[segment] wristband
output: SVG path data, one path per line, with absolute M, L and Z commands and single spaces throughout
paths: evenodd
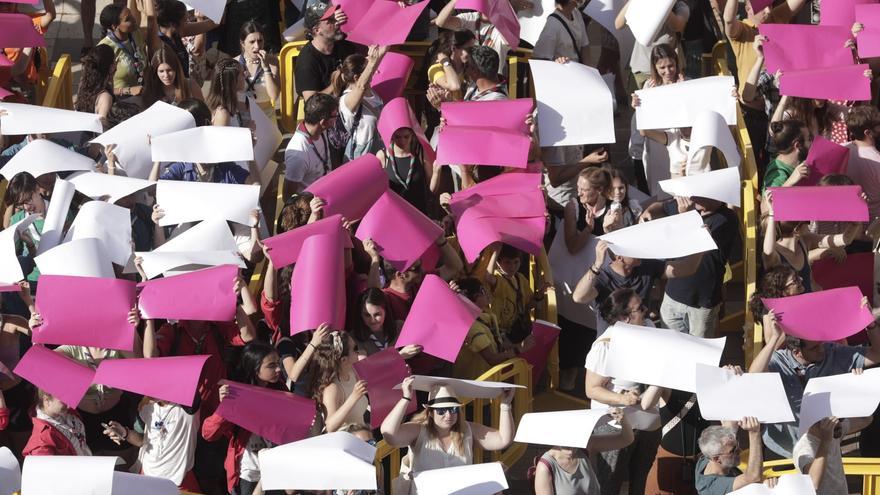
M 307 345 L 312 347 L 315 351 L 317 351 L 317 347 L 313 344 L 310 341 Z
M 589 270 L 595 275 L 599 275 L 599 270 L 598 270 L 593 266 L 591 266 Z
M 401 398 L 402 400 L 411 401 L 411 398 L 410 397 L 402 396 Z
M 449 66 L 452 65 L 451 61 L 448 59 L 444 59 L 441 63 L 441 64 L 444 68 Z
M 511 404 L 503 403 L 501 403 L 500 406 L 500 410 L 503 411 L 509 411 L 511 408 Z

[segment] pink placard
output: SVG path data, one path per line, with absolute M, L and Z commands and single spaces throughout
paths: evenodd
M 153 358 L 103 360 L 99 365 L 94 376 L 93 383 L 100 384 L 189 407 L 193 405 L 202 370 L 210 355 L 196 355 Z
M 773 1 L 775 0 L 748 0 L 754 12 L 759 12 L 768 7 L 772 7 Z
M 804 185 L 815 185 L 824 176 L 830 174 L 845 174 L 849 156 L 849 148 L 835 143 L 821 136 L 816 136 L 813 140 L 807 157 L 805 161 L 810 167 L 810 175 L 801 183 Z
M 12 284 L 0 283 L 0 293 L 9 292 L 18 292 L 22 289 L 21 288 L 20 286 L 16 284 Z
M 532 325 L 532 335 L 535 341 L 534 345 L 530 348 L 522 352 L 519 357 L 525 359 L 532 367 L 533 384 L 537 386 L 546 367 L 548 356 L 557 340 L 560 330 L 558 326 L 546 322 L 538 321 L 534 321 Z
M 427 275 L 421 285 L 396 343 L 398 347 L 414 344 L 423 345 L 423 352 L 454 364 L 469 329 L 480 313 L 479 308 L 465 298 L 453 292 L 441 278 L 435 275 Z
M 855 15 L 855 22 L 859 22 L 866 28 L 871 27 L 880 28 L 880 4 L 876 0 L 855 5 L 854 9 Z
M 334 215 L 266 239 L 262 242 L 267 247 L 268 255 L 276 269 L 295 263 L 298 257 L 304 241 L 312 235 L 331 234 L 347 234 L 343 228 L 341 215 Z M 345 248 L 353 248 L 349 235 L 344 235 L 343 244 Z
M 496 127 L 528 135 L 528 128 L 525 122 L 526 118 L 534 106 L 534 101 L 526 98 L 509 100 L 486 101 L 468 102 L 448 102 L 442 104 L 441 111 L 448 126 Z
M 865 59 L 867 58 L 880 57 L 880 26 L 867 28 L 857 34 L 857 45 L 859 57 Z
M 220 380 L 220 385 L 229 385 L 229 393 L 221 402 L 215 413 L 232 423 L 239 426 L 252 433 L 257 434 L 276 444 L 285 444 L 306 438 L 314 421 L 316 410 L 314 401 L 291 393 L 224 380 Z
M 395 348 L 388 348 L 353 364 L 359 378 L 366 381 L 370 407 L 370 421 L 372 429 L 379 428 L 383 421 L 402 397 L 402 390 L 393 388 L 411 374 L 406 362 Z M 413 399 L 407 405 L 407 415 L 415 412 L 417 408 L 417 401 Z
M 865 71 L 870 69 L 867 64 L 805 70 L 797 70 L 787 71 L 780 77 L 780 93 L 784 95 L 816 99 L 826 99 L 856 101 L 871 101 L 871 79 L 864 75 Z
M 525 173 L 518 171 L 513 173 L 504 173 L 490 179 L 458 192 L 452 195 L 452 201 L 456 202 L 472 196 L 480 196 L 484 197 L 532 192 L 536 190 L 542 193 L 541 188 L 542 177 L 541 173 Z
M 0 67 L 9 67 L 15 64 L 11 61 L 5 54 L 5 53 L 0 52 Z
M 542 179 L 541 174 L 523 173 L 504 173 L 476 185 L 455 193 L 450 198 L 450 209 L 456 218 L 468 215 L 479 217 L 492 216 L 513 218 L 522 217 L 543 216 L 546 209 L 543 192 L 540 188 Z
M 846 287 L 807 293 L 795 296 L 780 298 L 762 298 L 764 305 L 774 311 L 787 334 L 807 340 L 824 342 L 835 341 L 852 336 L 875 321 L 870 309 L 862 305 L 863 296 L 859 287 Z
M 128 351 L 132 351 L 134 346 L 135 327 L 128 322 L 128 314 L 135 305 L 136 282 L 118 279 L 53 275 L 41 275 L 36 301 L 36 305 L 42 318 L 42 324 L 33 331 L 33 343 L 62 345 L 66 344 Z
M 461 0 L 457 2 L 456 7 L 460 9 L 464 9 L 475 10 L 484 14 L 499 31 L 507 44 L 512 47 L 518 47 L 520 38 L 520 24 L 516 13 L 508 0 Z
M 15 374 L 48 392 L 72 408 L 76 408 L 91 384 L 95 373 L 92 369 L 73 360 L 66 356 L 48 349 L 40 345 L 34 345 L 23 356 L 14 370 Z
M 238 267 L 234 265 L 221 265 L 185 274 L 150 280 L 142 284 L 138 304 L 142 317 L 148 319 L 163 318 L 181 320 L 214 321 L 231 322 L 235 316 L 237 301 L 237 295 L 234 290 L 234 281 L 238 274 Z
M 15 93 L 13 93 L 2 87 L 0 87 L 0 100 L 3 100 L 8 97 L 13 95 Z
M 371 80 L 371 88 L 386 104 L 382 111 L 381 117 L 387 109 L 387 103 L 389 103 L 394 99 L 402 96 L 413 67 L 415 62 L 406 55 L 394 52 L 388 52 L 382 59 Z
M 312 184 L 306 190 L 327 202 L 323 210 L 326 216 L 339 214 L 349 221 L 353 221 L 362 218 L 372 205 L 388 188 L 388 177 L 377 158 L 371 154 L 366 154 L 341 166 Z
M 460 245 L 468 262 L 472 263 L 478 259 L 483 249 L 495 242 L 501 242 L 512 246 L 520 250 L 536 255 L 541 253 L 546 225 L 546 218 L 542 217 L 514 218 L 499 218 L 495 217 L 479 218 L 462 218 L 456 225 Z
M 850 27 L 783 24 L 762 24 L 759 28 L 759 33 L 769 38 L 763 43 L 767 71 L 773 73 L 780 69 L 784 71 L 811 69 L 842 66 L 853 64 L 852 51 L 844 45 L 851 37 Z
M 801 187 L 773 187 L 768 189 L 772 191 L 773 209 L 776 221 L 828 221 L 867 222 L 869 218 L 867 203 L 861 196 L 862 190 L 860 186 L 803 186 Z
M 856 21 L 855 9 L 857 5 L 864 4 L 876 4 L 876 0 L 840 0 L 828 1 L 826 0 L 822 5 L 820 13 L 820 26 L 841 26 L 850 29 Z
M 530 137 L 517 132 L 494 127 L 458 126 L 447 126 L 440 129 L 438 142 L 436 163 L 443 165 L 455 164 L 507 166 L 525 169 L 527 165 L 527 161 L 530 144 Z
M 36 31 L 32 18 L 24 14 L 10 13 L 0 13 L 0 47 L 9 48 L 46 47 L 45 38 Z
M 355 18 L 349 12 L 349 8 L 343 6 L 343 9 L 349 17 L 349 21 L 342 25 L 341 29 L 348 34 L 347 40 L 365 45 L 377 45 L 384 46 L 400 44 L 405 42 L 415 22 L 429 3 L 425 0 L 410 6 L 402 7 L 394 0 L 358 0 L 362 3 L 369 5 L 367 10 L 351 9 L 359 15 Z M 350 7 L 351 2 L 343 2 Z
M 345 287 L 343 253 L 341 235 L 313 235 L 303 242 L 298 263 L 294 267 L 291 283 L 290 329 L 292 334 L 316 329 L 321 323 L 327 323 L 334 329 L 343 329 L 345 324 Z
M 356 237 L 361 240 L 372 239 L 379 247 L 381 256 L 399 271 L 404 271 L 417 261 L 440 236 L 443 232 L 439 226 L 393 191 L 387 191 L 373 206 L 364 217 L 356 232 Z
M 865 297 L 871 302 L 876 291 L 874 283 L 874 252 L 848 254 L 844 262 L 840 263 L 830 258 L 824 258 L 811 263 L 812 277 L 824 290 L 844 287 L 857 286 Z
M 392 147 L 392 136 L 399 128 L 410 128 L 414 133 L 422 146 L 424 154 L 428 159 L 433 161 L 436 157 L 435 153 L 423 131 L 419 122 L 405 98 L 395 98 L 387 103 L 384 107 L 378 120 L 377 128 L 386 146 L 386 154 Z

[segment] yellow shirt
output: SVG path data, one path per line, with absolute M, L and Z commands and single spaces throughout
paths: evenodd
M 453 366 L 453 377 L 461 379 L 475 379 L 490 369 L 491 366 L 480 353 L 487 348 L 493 352 L 499 352 L 498 344 L 501 340 L 497 320 L 493 314 L 484 312 L 478 318 L 470 328 L 461 349 Z
M 737 21 L 740 26 L 740 30 L 738 34 L 735 38 L 730 38 L 730 46 L 735 55 L 739 85 L 739 91 L 741 95 L 750 72 L 757 60 L 757 55 L 754 50 L 753 45 L 755 38 L 759 33 L 758 29 L 751 20 L 747 19 L 743 21 Z M 765 23 L 788 23 L 793 14 L 787 4 L 785 2 L 774 8 Z
M 497 281 L 491 296 L 491 311 L 498 319 L 499 326 L 505 333 L 510 330 L 516 320 L 521 316 L 527 317 L 532 295 L 529 280 L 519 272 L 515 276 L 516 283 L 496 270 L 494 274 Z
M 443 65 L 439 63 L 435 63 L 428 68 L 428 77 L 430 82 L 436 84 L 438 80 L 445 76 L 445 71 Z M 451 92 L 453 100 L 458 101 L 462 100 L 463 96 L 461 90 Z M 460 80 L 463 80 L 463 75 L 459 73 L 458 75 Z

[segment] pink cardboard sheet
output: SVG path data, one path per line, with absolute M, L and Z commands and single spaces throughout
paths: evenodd
M 373 206 L 360 223 L 356 232 L 356 237 L 363 241 L 371 238 L 379 247 L 381 256 L 399 271 L 404 271 L 421 258 L 426 251 L 443 233 L 442 228 L 394 192 L 388 190 Z
M 875 27 L 866 28 L 857 35 L 857 45 L 859 57 L 863 59 L 876 57 L 880 57 L 880 23 Z
M 392 146 L 392 137 L 397 130 L 403 128 L 409 128 L 414 132 L 422 147 L 426 157 L 433 161 L 436 157 L 435 153 L 423 131 L 419 122 L 406 99 L 401 97 L 389 101 L 384 106 L 378 120 L 377 128 L 388 151 Z
M 525 122 L 526 118 L 534 106 L 533 100 L 525 98 L 510 100 L 463 102 L 450 102 L 442 104 L 441 111 L 448 126 L 496 127 L 528 135 L 528 128 Z
M 759 12 L 768 7 L 772 7 L 773 1 L 775 0 L 748 0 L 754 12 Z
M 5 53 L 0 52 L 0 67 L 9 67 L 15 64 L 11 61 L 5 54 Z
M 532 333 L 535 343 L 532 347 L 521 353 L 519 357 L 525 359 L 532 367 L 533 384 L 538 385 L 546 367 L 548 356 L 557 340 L 561 329 L 557 326 L 548 322 L 537 320 L 532 324 Z
M 15 3 L 26 4 L 37 5 L 38 1 L 39 0 L 7 0 L 9 4 L 10 3 Z
M 228 421 L 279 445 L 303 439 L 309 436 L 309 431 L 315 418 L 316 410 L 314 401 L 291 393 L 221 379 L 220 385 L 229 385 L 229 394 L 221 401 L 216 413 Z
M 516 13 L 508 0 L 459 0 L 455 6 L 459 9 L 464 9 L 475 10 L 484 14 L 499 31 L 507 44 L 512 47 L 516 47 L 519 45 L 520 33 L 520 24 Z
M 469 329 L 480 313 L 479 308 L 465 298 L 453 292 L 441 278 L 435 275 L 427 275 L 422 283 L 395 345 L 401 347 L 411 344 L 423 345 L 423 352 L 447 361 L 451 363 L 455 361 Z
M 312 235 L 337 234 L 344 235 L 343 244 L 345 248 L 353 248 L 350 238 L 343 228 L 341 215 L 334 215 L 266 239 L 262 242 L 267 248 L 269 258 L 276 269 L 295 263 L 301 250 L 303 242 Z
M 192 407 L 205 362 L 212 356 L 209 355 L 197 355 L 193 356 L 179 356 L 151 358 L 103 360 L 96 370 L 93 382 L 157 399 L 171 402 L 188 407 Z
M 862 190 L 860 186 L 802 186 L 798 187 L 771 187 L 772 195 L 773 209 L 776 221 L 826 221 L 867 222 L 869 218 L 867 203 L 861 198 Z
M 858 287 L 845 287 L 781 298 L 763 298 L 763 303 L 776 314 L 784 330 L 787 334 L 807 340 L 824 342 L 835 341 L 852 336 L 875 321 L 869 308 L 862 306 L 862 293 Z
M 415 62 L 406 55 L 394 52 L 387 52 L 380 62 L 378 67 L 371 80 L 371 88 L 386 104 L 380 116 L 384 114 L 388 104 L 394 99 L 402 96 L 413 67 Z
M 372 205 L 388 188 L 388 177 L 377 158 L 371 154 L 366 154 L 341 166 L 315 182 L 305 190 L 323 199 L 326 203 L 323 210 L 325 216 L 339 214 L 349 221 L 357 220 L 363 217 Z
M 876 290 L 874 276 L 874 252 L 858 253 L 849 254 L 844 262 L 840 263 L 830 258 L 823 258 L 811 264 L 812 275 L 814 280 L 825 290 L 844 287 L 857 286 L 865 297 L 872 301 Z
M 14 284 L 0 283 L 0 293 L 9 292 L 19 292 L 21 289 L 20 285 Z
M 855 101 L 869 101 L 871 97 L 870 79 L 864 76 L 864 72 L 870 68 L 866 63 L 861 65 L 851 65 L 805 70 L 795 70 L 787 71 L 780 77 L 780 93 L 784 95 L 816 99 L 829 99 Z
M 460 201 L 473 196 L 487 197 L 492 196 L 503 196 L 511 194 L 526 193 L 537 191 L 542 194 L 541 187 L 542 176 L 538 173 L 504 173 L 487 180 L 479 183 L 473 186 L 455 193 L 452 197 L 452 201 L 458 204 Z
M 394 0 L 356 0 L 370 6 L 367 10 L 351 9 L 351 1 L 343 1 L 343 9 L 349 17 L 349 21 L 342 25 L 341 29 L 348 34 L 347 40 L 365 45 L 375 45 L 386 46 L 400 44 L 405 42 L 416 20 L 427 6 L 427 0 L 418 3 L 410 6 L 402 7 Z
M 221 265 L 185 274 L 150 280 L 142 284 L 139 296 L 139 307 L 142 317 L 148 319 L 163 318 L 181 320 L 216 321 L 230 322 L 234 320 L 238 296 L 234 291 L 234 281 L 238 274 L 238 267 L 234 265 Z
M 440 129 L 440 136 L 438 142 L 436 163 L 443 165 L 455 164 L 507 166 L 525 169 L 527 165 L 530 137 L 521 133 L 495 127 L 459 126 L 447 126 Z
M 31 17 L 24 14 L 12 13 L 0 13 L 0 47 L 11 48 L 45 47 L 46 43 L 44 37 L 36 31 Z
M 342 241 L 341 235 L 313 235 L 304 241 L 298 262 L 294 267 L 291 283 L 290 329 L 292 335 L 317 328 L 321 323 L 327 323 L 334 329 L 343 329 L 345 324 L 345 280 Z
M 395 348 L 388 348 L 353 364 L 359 378 L 366 381 L 370 407 L 370 421 L 372 429 L 379 428 L 383 421 L 403 396 L 402 390 L 393 388 L 411 374 L 408 365 Z M 417 409 L 417 401 L 412 399 L 407 406 L 407 414 L 414 413 Z
M 849 156 L 849 148 L 835 143 L 821 136 L 815 136 L 805 162 L 810 166 L 810 174 L 807 179 L 802 182 L 802 185 L 816 185 L 821 178 L 829 174 L 845 174 Z
M 23 356 L 14 370 L 15 374 L 53 395 L 71 408 L 76 408 L 91 384 L 95 373 L 92 369 L 73 360 L 66 356 L 48 349 L 40 345 L 34 345 Z
M 136 283 L 128 280 L 56 275 L 42 275 L 40 279 L 39 289 L 36 300 L 36 305 L 43 321 L 33 332 L 33 342 L 43 344 L 90 346 L 132 352 L 134 345 L 135 327 L 128 322 L 128 314 L 135 305 Z
M 836 0 L 832 1 L 824 1 L 820 14 L 820 26 L 842 26 L 850 29 L 856 21 L 856 15 L 855 10 L 857 5 L 868 4 L 876 4 L 876 0 Z
M 540 254 L 547 220 L 543 217 L 513 218 L 499 218 L 495 217 L 483 218 L 462 218 L 456 225 L 459 236 L 459 243 L 468 262 L 472 263 L 478 259 L 482 251 L 491 244 L 497 242 L 508 244 L 520 250 L 536 255 Z
M 781 24 L 762 24 L 759 28 L 759 33 L 769 38 L 763 43 L 767 72 L 774 73 L 779 69 L 786 71 L 812 69 L 850 65 L 853 64 L 852 51 L 844 45 L 852 37 L 850 27 L 838 26 L 824 26 Z
M 14 93 L 2 87 L 0 87 L 0 100 L 3 100 L 8 97 L 13 95 Z

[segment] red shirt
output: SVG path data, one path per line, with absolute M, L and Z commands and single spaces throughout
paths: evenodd
M 389 309 L 392 317 L 396 320 L 404 321 L 408 314 L 411 306 L 412 298 L 411 294 L 398 292 L 389 287 L 382 290 L 386 296 Z
M 43 420 L 36 418 L 32 418 L 33 424 L 32 434 L 22 452 L 22 456 L 35 455 L 78 455 L 72 443 L 65 436 L 49 423 Z M 73 410 L 69 412 L 76 414 Z

